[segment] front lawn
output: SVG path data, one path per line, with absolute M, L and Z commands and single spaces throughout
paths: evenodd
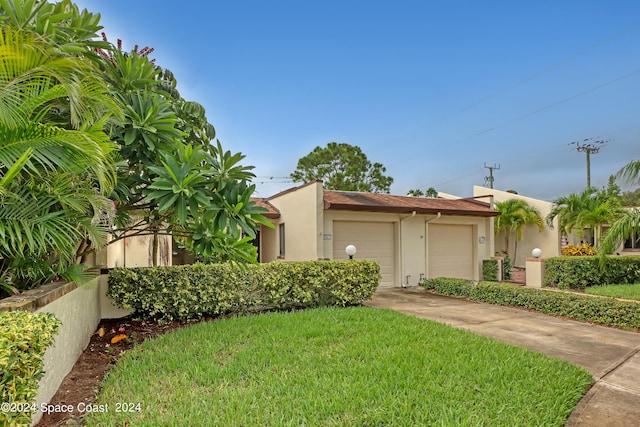
M 433 322 L 387 310 L 360 307 L 356 308 L 330 308 L 284 313 L 273 313 L 209 322 L 173 332 L 143 343 L 126 354 L 108 375 L 98 403 L 108 406 L 108 413 L 92 413 L 87 419 L 89 426 L 195 425 L 202 426 L 253 426 L 436 425 L 529 425 L 562 426 L 592 381 L 590 373 L 568 363 Z M 116 412 L 118 402 L 129 402 L 133 412 Z
M 624 285 L 617 285 L 595 286 L 585 288 L 585 292 L 591 294 L 603 296 L 607 296 L 617 298 L 621 298 L 635 300 L 640 300 L 640 284 L 626 284 Z

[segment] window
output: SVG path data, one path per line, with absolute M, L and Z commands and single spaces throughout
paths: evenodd
M 279 256 L 284 258 L 285 254 L 285 224 L 279 224 Z
M 624 249 L 640 249 L 640 234 L 635 232 L 633 232 L 629 238 L 625 240 L 624 247 Z

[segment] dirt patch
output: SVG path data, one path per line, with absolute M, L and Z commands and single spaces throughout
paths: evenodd
M 84 425 L 84 413 L 77 412 L 77 408 L 79 403 L 90 404 L 95 402 L 103 380 L 105 376 L 123 354 L 145 340 L 156 337 L 170 331 L 195 324 L 196 323 L 176 322 L 162 325 L 152 322 L 146 322 L 125 318 L 120 319 L 106 319 L 101 321 L 89 344 L 61 385 L 49 404 L 54 405 L 71 405 L 75 410 L 69 413 L 55 412 L 44 414 L 37 427 L 75 426 Z M 212 319 L 201 320 L 208 321 Z

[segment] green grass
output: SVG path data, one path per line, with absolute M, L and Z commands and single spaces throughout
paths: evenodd
M 603 296 L 606 296 L 618 298 L 622 298 L 634 300 L 640 300 L 640 284 L 626 284 L 624 285 L 613 285 L 599 286 L 587 287 L 585 290 L 586 293 Z
M 176 331 L 147 342 L 126 354 L 109 374 L 99 397 L 99 403 L 109 405 L 109 413 L 89 415 L 88 426 L 408 426 L 427 425 L 450 426 L 562 426 L 592 381 L 590 373 L 568 363 L 433 322 L 386 310 L 360 307 L 319 309 L 288 313 L 272 313 L 211 322 Z M 115 413 L 117 402 L 140 403 L 141 412 Z

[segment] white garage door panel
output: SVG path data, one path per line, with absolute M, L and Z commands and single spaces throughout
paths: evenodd
M 442 277 L 447 277 L 473 279 L 473 227 L 469 225 L 428 224 L 428 256 L 429 278 Z
M 395 232 L 393 223 L 333 221 L 333 259 L 347 259 L 348 257 L 345 252 L 345 247 L 352 243 L 357 249 L 356 259 L 367 259 L 377 261 L 380 265 L 382 278 L 381 279 L 380 287 L 391 287 L 395 286 Z

